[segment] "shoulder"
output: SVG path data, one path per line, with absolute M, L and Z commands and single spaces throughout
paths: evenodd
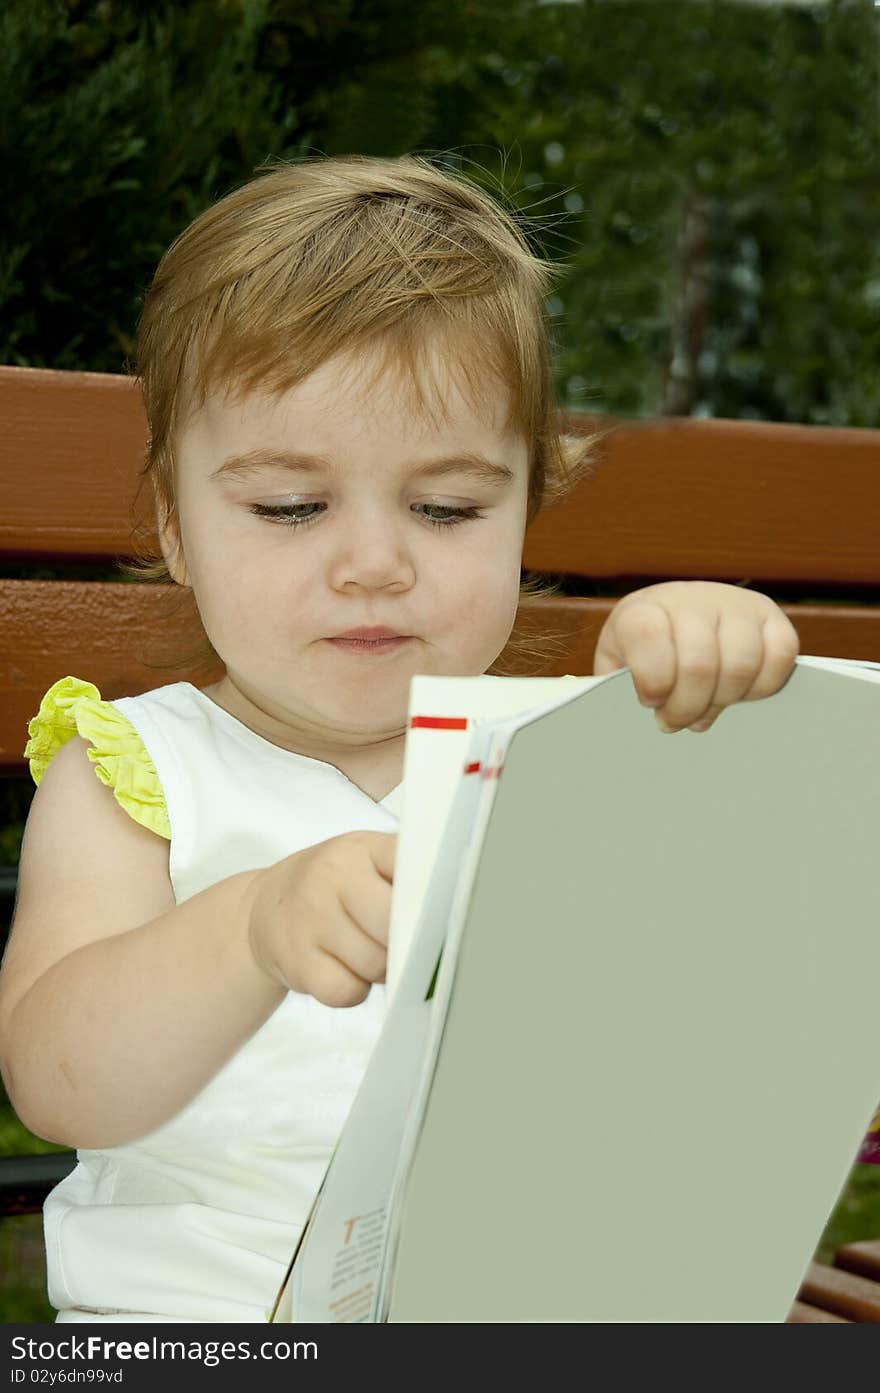
M 56 753 L 35 792 L 25 828 L 20 861 L 15 912 L 2 974 L 4 1003 L 19 999 L 34 981 L 53 964 L 85 944 L 133 928 L 174 907 L 175 899 L 168 871 L 169 843 L 129 817 L 113 796 L 112 790 L 95 778 L 86 740 L 76 734 Z
M 57 883 L 97 883 L 112 871 L 137 873 L 139 866 L 144 864 L 150 873 L 160 870 L 169 889 L 167 870 L 170 843 L 138 822 L 120 804 L 111 785 L 95 777 L 91 746 L 77 734 L 59 750 L 35 791 L 24 832 L 19 882 L 19 906 L 33 891 Z M 161 900 L 169 898 L 163 886 Z
M 38 713 L 28 724 L 29 739 L 24 752 L 35 782 L 39 786 L 50 767 L 56 763 L 65 747 L 78 735 L 87 743 L 87 757 L 93 767 L 92 776 L 113 790 L 115 798 L 132 819 L 162 837 L 171 837 L 163 792 L 157 771 L 141 736 L 122 708 L 103 699 L 96 686 L 81 679 L 69 676 L 54 683 L 42 699 Z M 126 698 L 119 704 L 123 708 L 135 705 L 140 698 Z M 68 758 L 64 765 L 77 762 Z

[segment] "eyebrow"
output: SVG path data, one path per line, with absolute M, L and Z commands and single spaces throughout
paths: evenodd
M 209 476 L 213 479 L 243 479 L 258 471 L 279 470 L 304 473 L 335 473 L 336 465 L 330 457 L 297 452 L 259 449 L 227 457 Z M 515 474 L 508 466 L 495 462 L 476 452 L 463 451 L 453 455 L 427 461 L 413 471 L 413 478 L 436 478 L 454 475 L 469 475 L 486 484 L 502 487 L 514 480 Z

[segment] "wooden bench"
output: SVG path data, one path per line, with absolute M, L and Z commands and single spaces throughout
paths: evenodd
M 576 414 L 564 422 L 572 433 L 602 432 L 593 473 L 570 498 L 539 517 L 526 536 L 525 570 L 563 579 L 564 595 L 523 603 L 523 627 L 564 634 L 566 649 L 539 670 L 549 674 L 590 673 L 597 634 L 617 596 L 654 580 L 712 578 L 762 589 L 780 602 L 799 632 L 802 653 L 880 660 L 880 431 L 698 419 L 617 422 Z M 209 665 L 162 669 L 171 649 L 198 636 L 193 608 L 184 604 L 168 623 L 168 604 L 181 598 L 167 587 L 95 578 L 81 568 L 107 568 L 128 552 L 133 517 L 148 527 L 151 515 L 146 490 L 136 513 L 131 512 L 147 433 L 138 392 L 129 380 L 109 375 L 0 367 L 0 556 L 5 566 L 0 591 L 0 773 L 21 777 L 27 724 L 51 682 L 69 673 L 93 681 L 108 699 L 184 679 L 202 686 L 220 675 Z M 877 1242 L 842 1248 L 835 1268 L 812 1267 L 789 1320 L 880 1320 Z M 49 1189 L 73 1164 L 71 1155 L 0 1160 L 0 1214 L 37 1212 Z M 64 570 L 59 579 L 40 574 L 45 567 Z
M 810 1265 L 786 1323 L 880 1323 L 880 1240 L 875 1239 L 842 1245 L 836 1252 L 832 1266 L 815 1262 Z

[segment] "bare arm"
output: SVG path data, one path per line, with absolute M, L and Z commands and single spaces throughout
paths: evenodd
M 23 844 L 16 915 L 0 978 L 0 1068 L 15 1109 L 32 1132 L 83 1149 L 118 1145 L 144 1135 L 180 1111 L 272 1014 L 289 989 L 309 994 L 331 1007 L 356 1006 L 385 975 L 396 835 L 364 830 L 349 832 L 295 852 L 262 869 L 237 873 L 176 906 L 168 873 L 168 843 L 132 821 L 94 774 L 84 742 L 75 736 L 54 758 L 34 798 Z
M 261 871 L 240 872 L 176 906 L 168 874 L 168 843 L 133 821 L 96 777 L 83 741 L 77 736 L 56 755 L 34 797 L 23 844 L 15 919 L 0 978 L 0 1067 L 13 1106 L 30 1131 L 59 1143 L 86 1148 L 116 1146 L 149 1132 L 179 1111 L 262 1025 L 284 997 L 286 988 L 257 965 L 248 941 L 249 894 Z

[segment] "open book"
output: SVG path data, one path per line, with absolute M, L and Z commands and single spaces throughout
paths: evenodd
M 784 689 L 770 698 L 729 708 L 709 733 L 664 735 L 638 701 L 627 669 L 599 678 L 413 678 L 392 912 L 388 1015 L 270 1319 L 278 1321 L 783 1321 L 858 1151 L 880 1095 L 876 1000 L 880 969 L 880 928 L 876 907 L 876 849 L 880 815 L 880 665 L 801 657 Z

